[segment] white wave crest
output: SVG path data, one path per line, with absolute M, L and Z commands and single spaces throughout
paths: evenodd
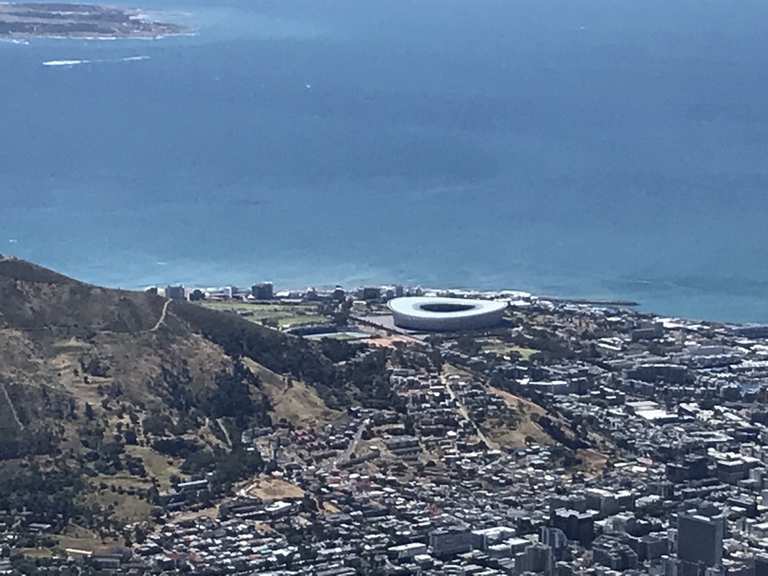
M 148 60 L 152 59 L 148 56 L 142 55 L 113 59 L 79 60 L 54 60 L 44 61 L 41 65 L 49 67 L 72 67 L 87 64 L 105 64 L 127 62 L 135 62 Z
M 64 66 L 69 67 L 89 63 L 92 61 L 88 60 L 51 60 L 43 62 L 43 66 Z

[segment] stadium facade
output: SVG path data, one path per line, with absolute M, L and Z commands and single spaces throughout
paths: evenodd
M 388 306 L 392 312 L 395 325 L 402 328 L 421 331 L 457 331 L 492 327 L 500 323 L 507 306 L 507 301 L 501 301 L 440 297 L 404 297 L 390 300 Z

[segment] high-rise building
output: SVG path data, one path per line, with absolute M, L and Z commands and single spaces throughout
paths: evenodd
M 617 571 L 624 571 L 638 568 L 639 562 L 638 554 L 634 551 L 630 545 L 613 536 L 603 535 L 593 542 L 593 561 L 597 564 L 603 565 Z
M 368 286 L 361 289 L 361 296 L 363 300 L 370 301 L 377 300 L 381 299 L 382 291 L 380 287 L 372 286 Z
M 182 300 L 186 299 L 186 293 L 183 285 L 170 285 L 165 288 L 165 294 L 166 298 L 176 300 Z
M 558 509 L 553 511 L 551 520 L 553 527 L 558 528 L 564 532 L 568 539 L 577 541 L 583 546 L 590 546 L 594 538 L 594 520 L 597 514 L 595 511 L 579 512 L 574 510 L 564 509 Z
M 337 285 L 334 289 L 332 293 L 332 298 L 337 301 L 341 301 L 345 299 L 346 297 L 346 293 L 342 286 Z
M 548 575 L 552 574 L 554 566 L 552 550 L 550 547 L 541 543 L 533 543 L 526 547 L 525 551 L 516 556 L 515 565 L 518 573 L 533 572 Z
M 253 297 L 257 300 L 270 300 L 274 298 L 274 288 L 272 282 L 262 282 L 253 285 L 251 291 Z
M 721 566 L 723 549 L 723 542 L 725 530 L 725 519 L 723 515 L 706 516 L 694 513 L 682 514 L 678 517 L 677 546 L 677 557 L 682 561 L 684 574 L 700 574 L 708 567 Z
M 540 542 L 545 545 L 549 546 L 552 550 L 553 554 L 556 559 L 561 559 L 564 551 L 568 548 L 568 539 L 565 533 L 561 529 L 552 527 L 540 527 Z
M 432 550 L 432 554 L 437 557 L 445 557 L 467 552 L 472 550 L 474 539 L 471 531 L 465 529 L 455 528 L 441 528 L 430 533 L 429 538 L 429 545 Z
M 768 576 L 768 556 L 761 555 L 757 555 L 753 560 L 754 564 L 754 576 Z

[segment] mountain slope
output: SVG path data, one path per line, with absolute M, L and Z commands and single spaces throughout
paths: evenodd
M 339 414 L 328 408 L 327 402 L 338 408 L 349 402 L 343 387 L 333 387 L 339 371 L 315 344 L 253 324 L 234 315 L 209 310 L 186 302 L 168 301 L 156 295 L 91 286 L 19 259 L 0 259 L 0 508 L 23 505 L 34 509 L 41 495 L 22 502 L 2 490 L 3 475 L 16 481 L 21 474 L 62 475 L 82 488 L 70 491 L 67 502 L 45 503 L 49 509 L 68 508 L 67 521 L 99 529 L 146 517 L 157 492 L 168 488 L 172 475 L 213 472 L 226 483 L 262 464 L 239 455 L 239 433 L 248 426 L 272 426 L 272 419 L 295 416 L 298 425 L 305 398 L 307 411 L 331 419 Z M 283 407 L 274 412 L 271 399 L 280 393 L 280 378 L 289 376 L 306 392 L 293 398 L 290 411 Z M 111 495 L 119 488 L 130 495 L 116 502 Z M 39 510 L 43 520 L 49 519 L 44 510 Z

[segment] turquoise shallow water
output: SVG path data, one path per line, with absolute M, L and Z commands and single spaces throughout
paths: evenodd
M 168 282 L 244 284 L 267 277 L 284 286 L 343 283 L 394 282 L 487 288 L 517 288 L 555 295 L 631 298 L 660 313 L 719 320 L 768 321 L 767 217 L 768 213 L 768 51 L 765 46 L 768 6 L 765 2 L 661 1 L 416 0 L 405 2 L 231 0 L 227 2 L 153 2 L 152 10 L 196 27 L 197 36 L 156 41 L 102 41 L 34 40 L 28 45 L 0 44 L 1 105 L 0 112 L 0 251 L 29 258 L 93 282 L 132 287 Z M 51 60 L 89 60 L 75 66 L 43 66 Z

